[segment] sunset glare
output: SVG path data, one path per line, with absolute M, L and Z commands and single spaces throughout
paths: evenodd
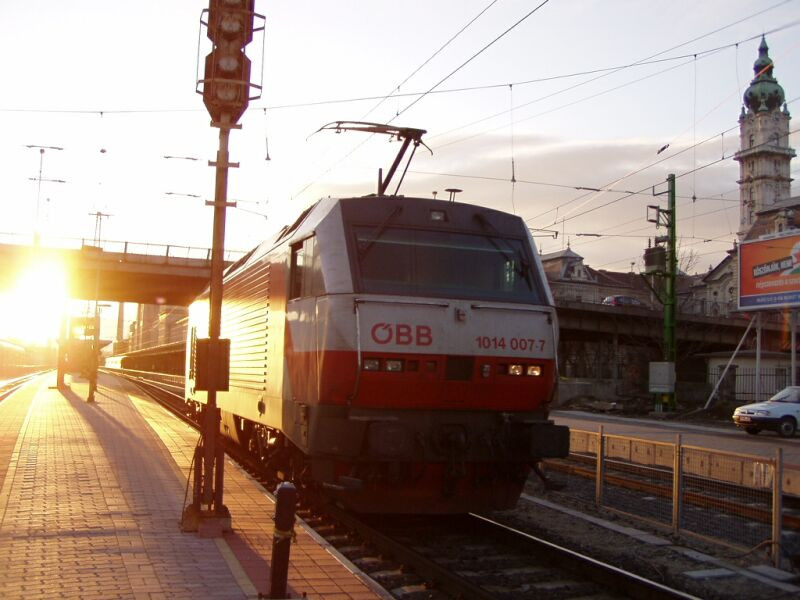
M 58 338 L 59 330 L 67 299 L 66 276 L 62 265 L 54 261 L 33 263 L 20 274 L 13 288 L 0 295 L 0 338 L 17 341 L 22 343 L 43 345 Z

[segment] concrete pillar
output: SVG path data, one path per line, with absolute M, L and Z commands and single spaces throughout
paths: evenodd
M 124 339 L 124 302 L 119 302 L 118 305 L 117 328 L 116 335 L 116 341 L 119 342 Z

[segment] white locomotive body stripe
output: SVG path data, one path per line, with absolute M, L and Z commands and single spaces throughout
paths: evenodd
M 551 307 L 463 300 L 354 295 L 339 295 L 290 301 L 287 314 L 294 352 L 357 351 L 401 353 L 497 356 L 550 359 L 555 356 L 554 311 Z

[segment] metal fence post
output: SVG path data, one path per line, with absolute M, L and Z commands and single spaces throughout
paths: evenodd
M 782 448 L 778 447 L 776 452 L 773 476 L 772 521 L 772 541 L 773 563 L 776 568 L 780 568 L 781 562 L 781 545 L 782 523 L 782 485 L 783 471 Z
M 596 453 L 597 451 L 596 472 L 596 484 L 595 495 L 596 505 L 598 508 L 602 505 L 604 469 L 604 441 L 603 426 L 600 424 L 597 436 Z
M 672 518 L 673 532 L 678 535 L 680 528 L 682 493 L 682 440 L 681 435 L 679 432 L 676 436 L 676 441 L 674 446 L 673 459 L 673 493 Z

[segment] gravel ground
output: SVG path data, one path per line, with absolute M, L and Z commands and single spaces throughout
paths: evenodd
M 752 599 L 800 597 L 800 593 L 783 591 L 764 582 L 736 573 L 727 576 L 696 580 L 687 576 L 686 572 L 717 569 L 721 566 L 743 569 L 757 565 L 771 565 L 766 547 L 745 553 L 720 545 L 716 545 L 688 536 L 675 537 L 667 530 L 652 526 L 641 520 L 625 517 L 611 511 L 598 511 L 578 488 L 587 485 L 574 478 L 556 473 L 551 479 L 566 486 L 560 491 L 546 491 L 540 481 L 532 477 L 526 487 L 527 494 L 624 527 L 631 527 L 669 541 L 670 545 L 653 545 L 554 509 L 548 508 L 522 498 L 516 510 L 492 515 L 513 526 L 645 577 L 702 598 L 715 599 Z M 722 564 L 701 561 L 686 555 L 688 550 L 694 550 L 719 560 Z

